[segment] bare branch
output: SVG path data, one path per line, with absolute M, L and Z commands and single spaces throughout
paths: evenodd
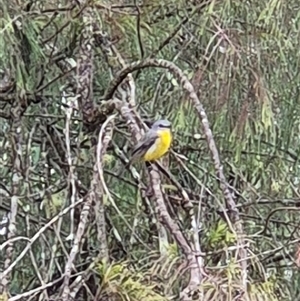
M 150 173 L 151 177 L 151 185 L 155 196 L 153 201 L 155 202 L 160 220 L 170 232 L 179 245 L 182 249 L 186 257 L 187 261 L 188 268 L 190 269 L 190 278 L 188 286 L 181 292 L 180 298 L 182 301 L 191 300 L 189 296 L 199 285 L 201 283 L 202 277 L 203 262 L 201 257 L 195 253 L 194 253 L 179 227 L 172 219 L 169 214 L 165 205 L 161 188 L 161 183 L 159 174 L 156 168 L 153 168 Z
M 87 225 L 90 208 L 94 200 L 93 195 L 89 194 L 81 212 L 80 221 L 74 241 L 74 243 L 66 264 L 65 268 L 64 279 L 62 296 L 62 300 L 69 300 L 70 290 L 69 285 L 69 281 L 71 276 L 72 268 L 74 261 L 79 250 L 80 245 L 82 241 L 84 231 Z
M 71 98 L 69 98 L 69 108 L 66 109 L 66 126 L 65 130 L 66 146 L 67 152 L 66 154 L 69 167 L 69 180 L 68 182 L 70 186 L 71 196 L 71 204 L 74 204 L 76 199 L 77 191 L 75 182 L 76 178 L 75 173 L 75 167 L 76 161 L 75 163 L 76 158 L 72 159 L 71 149 L 70 144 L 71 139 L 70 138 L 70 130 L 71 118 L 73 110 L 74 107 L 75 109 L 75 101 Z M 75 210 L 71 209 L 70 214 L 70 234 L 68 238 L 73 241 L 74 233 L 74 211 Z
M 41 291 L 43 291 L 59 282 L 63 279 L 63 276 L 61 276 L 61 277 L 55 280 L 48 283 L 44 284 L 41 286 L 28 291 L 21 294 L 19 294 L 8 299 L 8 301 L 16 301 L 30 296 Z
M 104 190 L 104 176 L 103 172 L 104 158 L 108 145 L 112 138 L 112 131 L 113 127 L 108 125 L 112 122 L 116 115 L 110 115 L 107 119 L 101 128 L 99 135 L 97 148 L 96 153 L 96 163 L 94 169 L 94 178 L 92 184 L 92 190 L 94 191 L 95 195 L 96 204 L 100 204 L 97 206 L 95 206 L 95 210 L 97 210 L 96 215 L 98 217 L 96 220 L 98 233 L 97 237 L 100 245 L 99 255 L 99 259 L 108 261 L 109 257 L 108 250 L 106 234 L 105 213 L 103 196 Z

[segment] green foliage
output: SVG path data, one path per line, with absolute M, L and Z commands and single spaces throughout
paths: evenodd
M 125 262 L 121 263 L 116 263 L 109 265 L 105 263 L 99 264 L 97 268 L 97 271 L 101 280 L 99 284 L 99 291 L 100 297 L 108 295 L 116 300 L 132 300 L 136 301 L 143 300 L 165 301 L 168 299 L 154 291 L 158 285 L 151 278 L 154 276 L 144 271 L 139 272 L 129 268 L 129 264 Z
M 236 240 L 236 236 L 229 230 L 228 226 L 225 222 L 220 220 L 214 227 L 214 229 L 211 229 L 207 234 L 207 243 L 210 247 L 214 249 L 221 248 L 223 247 L 232 245 Z

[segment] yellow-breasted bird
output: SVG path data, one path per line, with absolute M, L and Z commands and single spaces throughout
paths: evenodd
M 167 120 L 157 120 L 152 126 L 145 134 L 140 140 L 134 148 L 133 148 L 130 160 L 126 166 L 136 161 L 141 160 L 148 162 L 152 162 L 157 160 L 163 156 L 168 152 L 172 142 L 171 122 Z
M 145 161 L 156 161 L 167 153 L 170 147 L 172 140 L 171 123 L 167 120 L 157 120 L 152 126 L 145 134 L 133 149 L 130 161 L 133 162 L 137 160 L 141 159 Z

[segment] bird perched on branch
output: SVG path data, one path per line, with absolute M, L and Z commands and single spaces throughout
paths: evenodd
M 157 120 L 152 126 L 139 141 L 132 151 L 130 162 L 134 162 L 141 159 L 147 162 L 156 161 L 167 153 L 171 145 L 172 140 L 171 123 L 167 120 Z
M 152 162 L 157 160 L 164 156 L 169 150 L 172 142 L 171 122 L 167 120 L 157 120 L 152 126 L 138 142 L 134 147 L 132 151 L 130 161 L 126 164 L 125 169 L 129 165 L 137 161 L 141 160 L 147 162 Z

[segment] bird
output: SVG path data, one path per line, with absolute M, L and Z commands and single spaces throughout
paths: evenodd
M 157 120 L 152 126 L 138 142 L 136 146 L 133 148 L 130 161 L 135 162 L 138 160 L 142 159 L 143 161 L 150 162 L 156 161 L 162 157 L 168 152 L 172 142 L 171 122 L 167 120 Z
M 146 162 L 153 162 L 159 159 L 165 155 L 169 150 L 173 139 L 172 135 L 171 126 L 171 122 L 164 119 L 155 121 L 152 126 L 138 142 L 133 148 L 131 153 L 131 157 L 129 161 L 125 167 L 135 162 L 140 160 Z

